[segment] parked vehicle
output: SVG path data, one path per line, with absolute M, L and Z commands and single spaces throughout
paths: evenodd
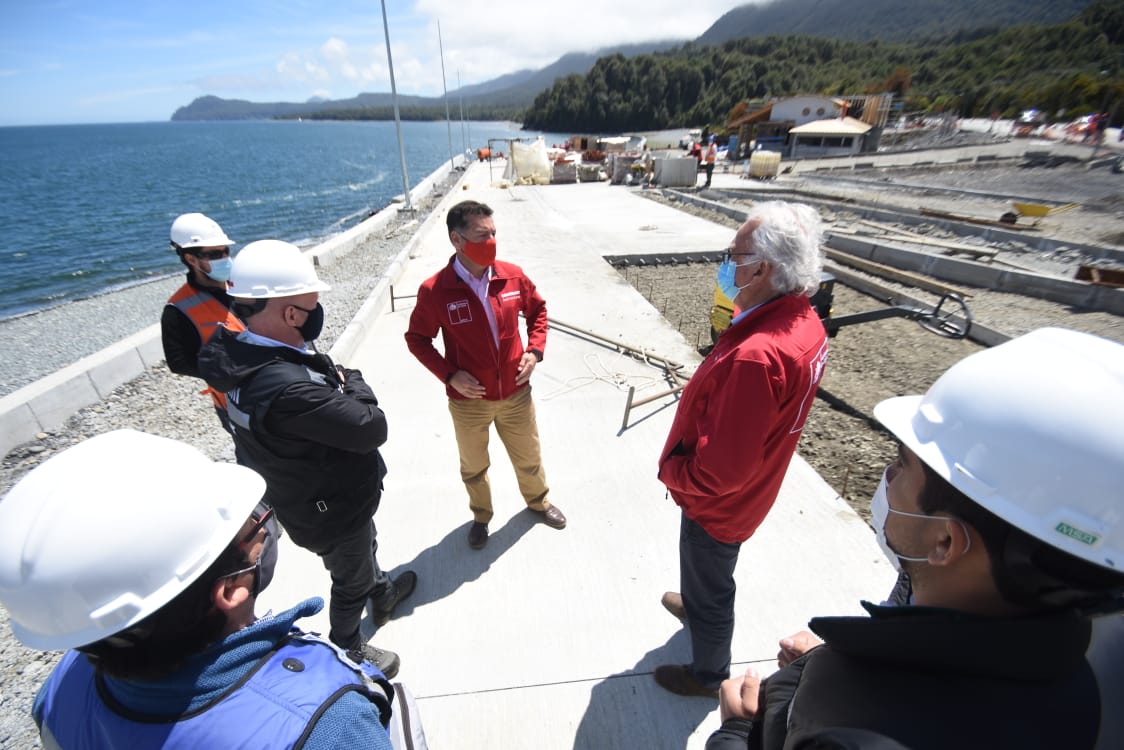
M 679 139 L 679 147 L 683 149 L 689 149 L 693 143 L 697 143 L 701 141 L 702 135 L 701 129 L 692 129 Z

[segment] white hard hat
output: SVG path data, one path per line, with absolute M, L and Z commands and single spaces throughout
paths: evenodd
M 214 462 L 197 449 L 177 441 L 130 430 L 121 430 L 95 436 L 49 459 L 26 475 L 0 503 L 0 601 L 8 612 L 15 637 L 29 647 L 46 650 L 64 649 L 92 643 L 132 626 L 167 604 L 208 568 L 230 544 L 263 495 L 266 483 L 257 473 L 240 465 Z
M 234 259 L 230 272 L 231 288 L 227 291 L 231 296 L 239 298 L 262 299 L 300 295 L 311 292 L 329 291 L 330 286 L 319 279 L 312 261 L 293 244 L 278 240 L 260 240 L 247 244 Z
M 976 503 L 1016 527 L 1051 546 L 1105 568 L 1124 572 L 1124 494 L 1121 483 L 1124 478 L 1124 345 L 1084 333 L 1058 328 L 1043 328 L 963 359 L 942 375 L 924 395 L 894 398 L 878 403 L 873 413 L 899 440 L 944 479 Z
M 177 217 L 172 224 L 170 232 L 170 238 L 173 245 L 178 248 L 212 247 L 229 246 L 235 243 L 228 238 L 217 222 L 201 213 L 188 213 Z

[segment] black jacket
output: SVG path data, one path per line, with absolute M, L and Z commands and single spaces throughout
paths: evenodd
M 387 438 L 387 423 L 376 398 L 358 370 L 339 369 L 326 354 L 304 354 L 287 347 L 264 346 L 245 341 L 221 328 L 199 354 L 200 373 L 213 388 L 226 393 L 240 462 L 261 473 L 267 483 L 267 500 L 275 507 L 280 522 L 298 544 L 315 552 L 331 544 L 338 536 L 369 520 L 377 508 L 386 469 L 378 450 Z
M 1102 710 L 1097 681 L 1084 655 L 1090 639 L 1091 620 L 1074 614 L 1062 613 L 1006 618 L 983 617 L 955 611 L 921 607 L 880 607 L 864 603 L 871 617 L 815 618 L 809 627 L 826 642 L 770 677 L 762 685 L 758 715 L 754 721 L 729 720 L 707 740 L 707 750 L 811 747 L 806 738 L 829 728 L 847 727 L 870 730 L 914 750 L 962 748 L 1093 748 L 1097 742 Z
M 173 373 L 192 377 L 202 377 L 198 365 L 198 355 L 203 342 L 194 323 L 182 312 L 172 304 L 166 304 L 161 315 L 161 326 L 162 344 L 167 365 Z M 229 310 L 234 300 L 223 289 L 202 286 L 195 281 L 190 270 L 187 274 L 187 284 L 197 291 L 211 295 Z

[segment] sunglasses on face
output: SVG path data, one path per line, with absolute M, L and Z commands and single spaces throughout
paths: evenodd
M 191 250 L 189 252 L 197 257 L 210 261 L 218 260 L 229 256 L 230 252 L 229 248 L 220 248 L 222 249 L 204 250 Z

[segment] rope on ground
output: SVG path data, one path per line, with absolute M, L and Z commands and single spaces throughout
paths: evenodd
M 618 352 L 613 362 L 606 366 L 600 354 L 587 354 L 582 358 L 591 375 L 574 377 L 566 381 L 557 389 L 539 398 L 545 401 L 574 391 L 597 382 L 605 382 L 620 391 L 627 391 L 631 386 L 639 390 L 658 384 L 663 378 L 646 375 L 629 374 L 613 368 L 623 358 L 627 358 L 629 362 L 636 361 L 631 357 L 627 357 L 624 352 Z

